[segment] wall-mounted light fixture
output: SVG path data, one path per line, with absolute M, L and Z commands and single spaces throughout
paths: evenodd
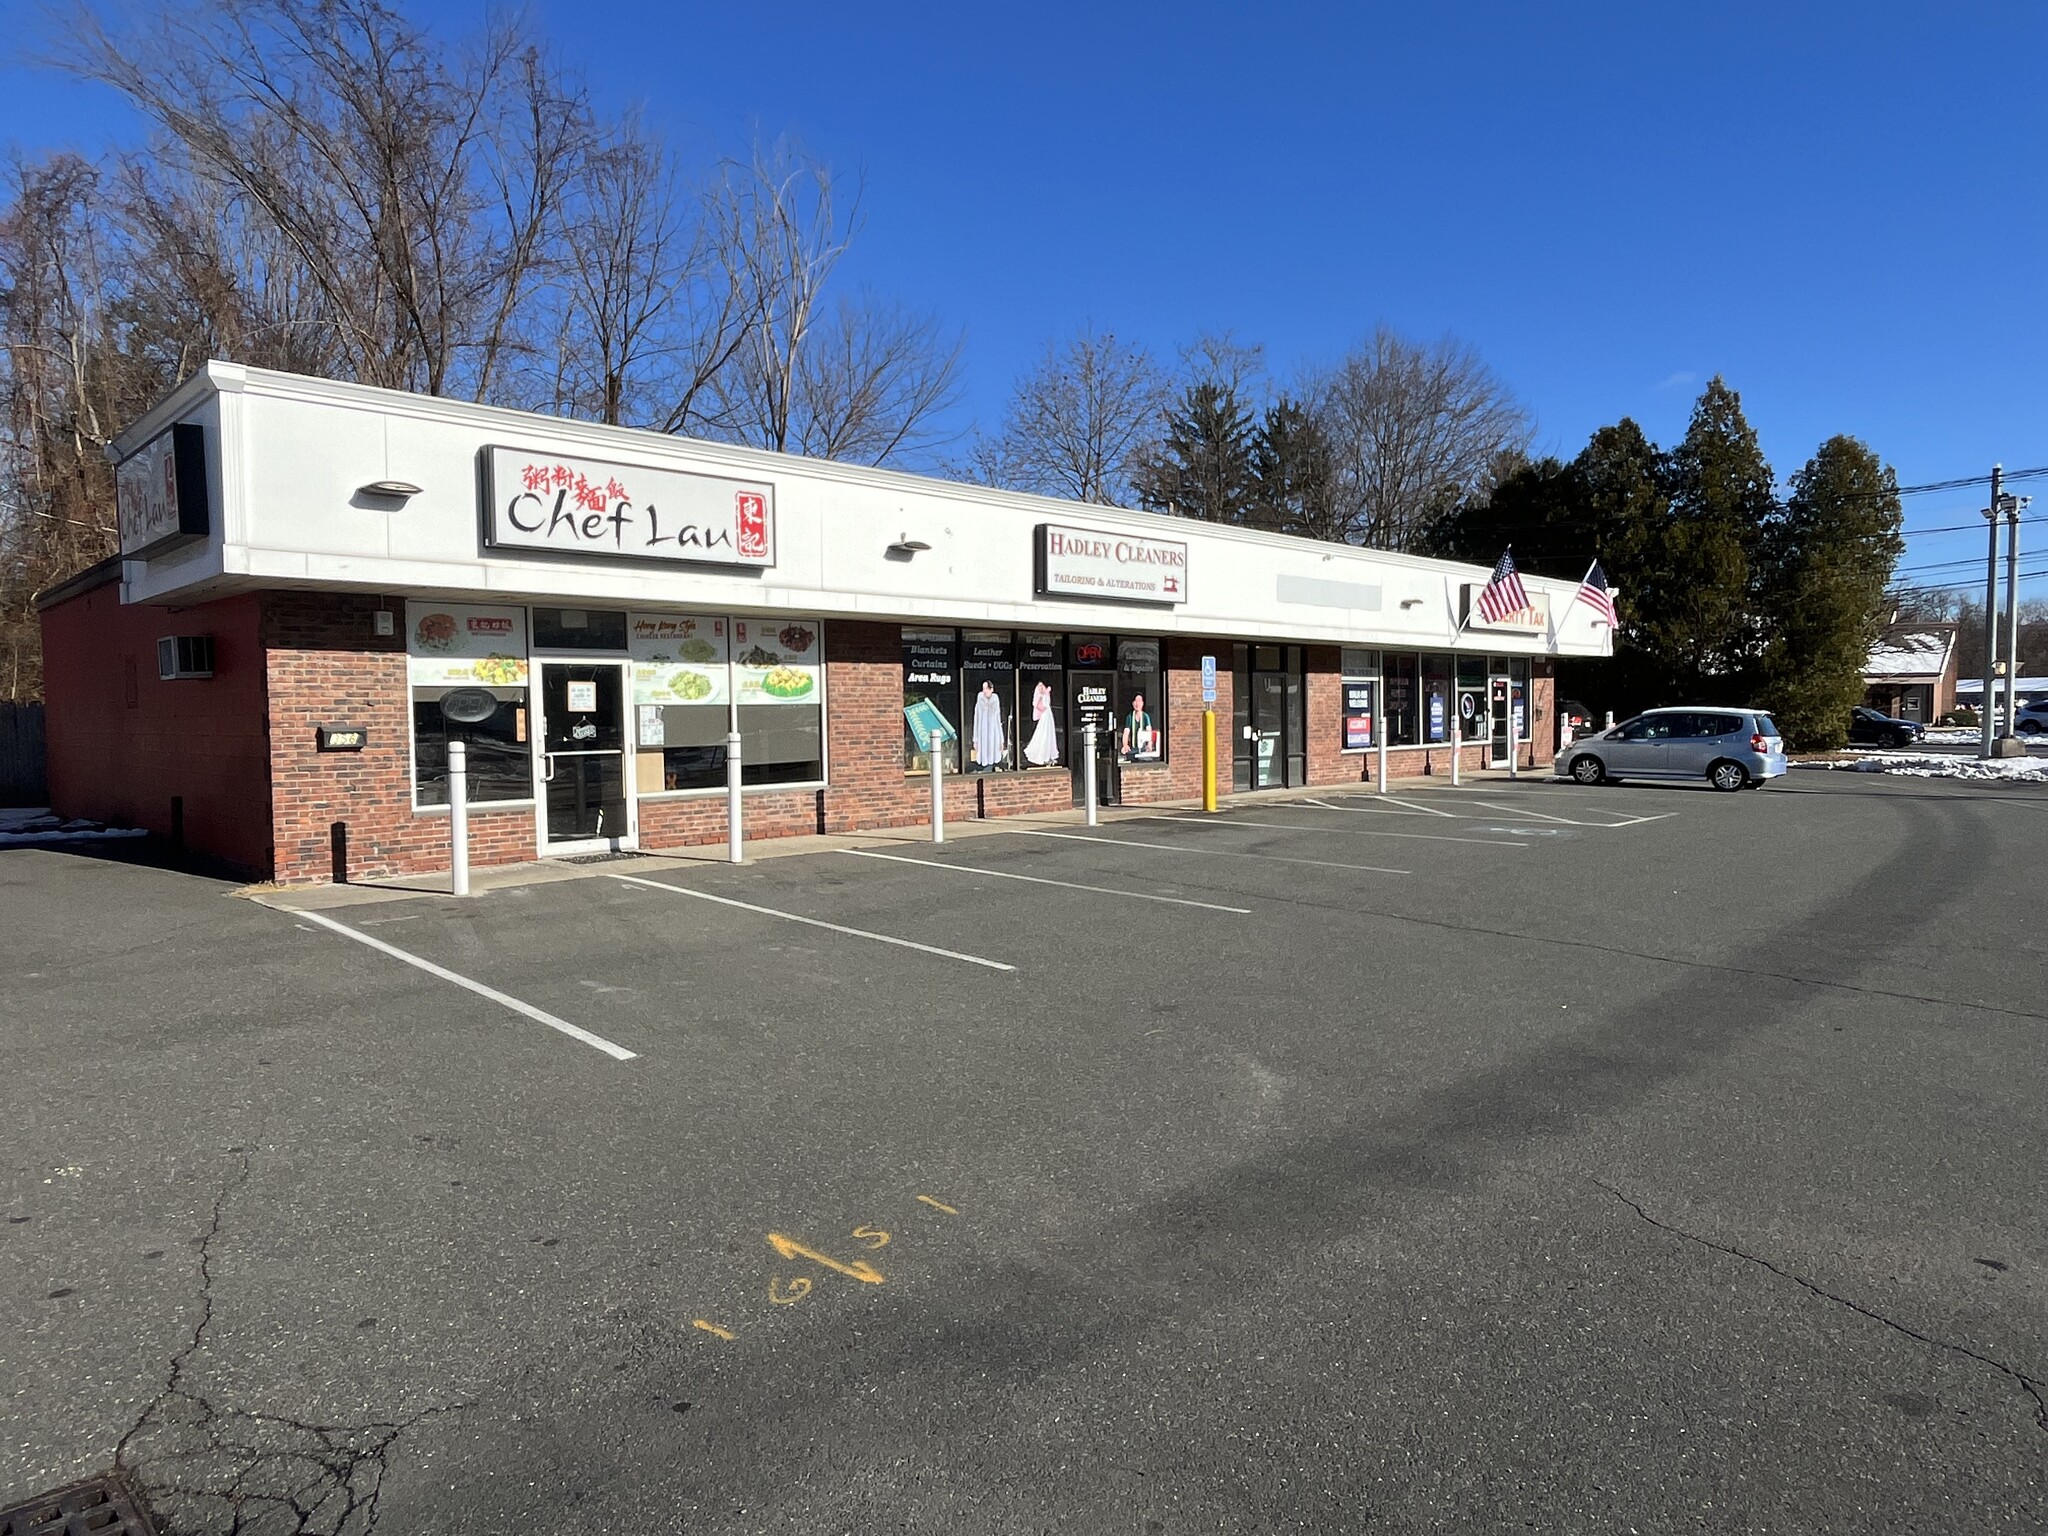
M 1405 610 L 1414 607 L 1421 606 L 1423 599 L 1419 598 L 1408 598 L 1400 601 L 1399 607 Z
M 930 550 L 932 546 L 928 542 L 912 539 L 905 533 L 896 541 L 888 545 L 885 552 L 889 557 L 901 560 L 911 559 L 915 554 Z
M 421 493 L 422 488 L 409 482 L 395 479 L 380 479 L 358 487 L 358 494 L 369 497 L 401 501 Z

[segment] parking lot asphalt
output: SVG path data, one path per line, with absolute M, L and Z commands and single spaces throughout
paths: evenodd
M 473 897 L 405 896 L 298 912 L 194 875 L 41 848 L 0 852 L 7 1067 L 0 1195 L 0 1502 L 121 1462 L 177 1532 L 1590 1530 L 2041 1530 L 2048 1520 L 2048 1243 L 2042 1234 L 2048 1070 L 2037 889 L 2048 842 L 2048 790 L 1800 773 L 1759 793 L 1530 782 L 1238 802 L 1217 818 L 1176 810 L 1087 828 L 1048 819 L 936 847 L 903 838 L 732 868 L 645 857 Z

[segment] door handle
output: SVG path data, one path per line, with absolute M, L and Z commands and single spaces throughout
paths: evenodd
M 543 753 L 544 768 L 543 782 L 552 784 L 555 774 L 555 758 L 552 752 Z

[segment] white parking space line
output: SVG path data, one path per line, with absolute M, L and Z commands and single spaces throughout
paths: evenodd
M 1208 857 L 1230 857 L 1305 866 L 1408 876 L 1413 871 L 1378 866 L 1288 857 L 1248 852 L 1200 847 L 1189 847 L 1154 842 L 1017 828 L 1010 835 L 1034 836 L 1095 844 L 1138 848 Z
M 636 1059 L 636 1053 L 525 1002 L 339 922 L 318 912 L 275 907 L 271 908 L 321 926 L 464 989 L 592 1047 L 621 1062 Z
M 1360 797 L 1366 799 L 1366 803 L 1359 805 L 1340 805 L 1322 799 L 1308 798 L 1290 802 L 1297 805 L 1348 813 L 1413 818 L 1424 816 L 1424 812 L 1397 808 L 1377 803 L 1376 797 Z
M 1456 814 L 1433 807 L 1419 805 L 1413 802 L 1390 796 L 1381 797 L 1393 804 L 1403 806 L 1415 812 L 1453 819 L 1459 819 Z
M 1250 915 L 1251 909 L 1155 894 L 1111 888 L 1003 871 L 859 849 L 840 850 L 852 855 L 924 867 L 1046 885 L 1122 898 L 1178 905 L 1238 915 Z
M 687 888 L 621 874 L 610 874 L 610 879 L 731 907 L 770 917 L 959 961 L 998 971 L 1015 972 L 1017 967 L 1006 963 L 884 934 L 825 921 Z
M 1442 841 L 1524 849 L 1526 844 L 1493 837 L 1471 837 L 1452 834 L 1435 834 L 1346 827 L 1341 828 L 1321 827 L 1297 823 L 1271 823 L 1240 820 L 1235 817 L 1213 819 L 1208 817 L 1156 815 L 1133 819 L 1186 822 L 1205 825 L 1231 826 L 1310 833 L 1317 833 L 1334 830 L 1346 835 Z
M 1527 817 L 1549 822 L 1554 822 L 1574 826 L 1599 825 L 1609 825 L 1605 823 L 1587 823 L 1528 809 L 1505 805 L 1497 802 L 1475 801 L 1474 803 L 1495 810 L 1512 817 Z

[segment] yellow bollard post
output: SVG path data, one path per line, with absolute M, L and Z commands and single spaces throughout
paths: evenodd
M 1203 769 L 1203 807 L 1206 812 L 1213 813 L 1217 811 L 1217 769 L 1216 712 L 1212 709 L 1204 710 Z

